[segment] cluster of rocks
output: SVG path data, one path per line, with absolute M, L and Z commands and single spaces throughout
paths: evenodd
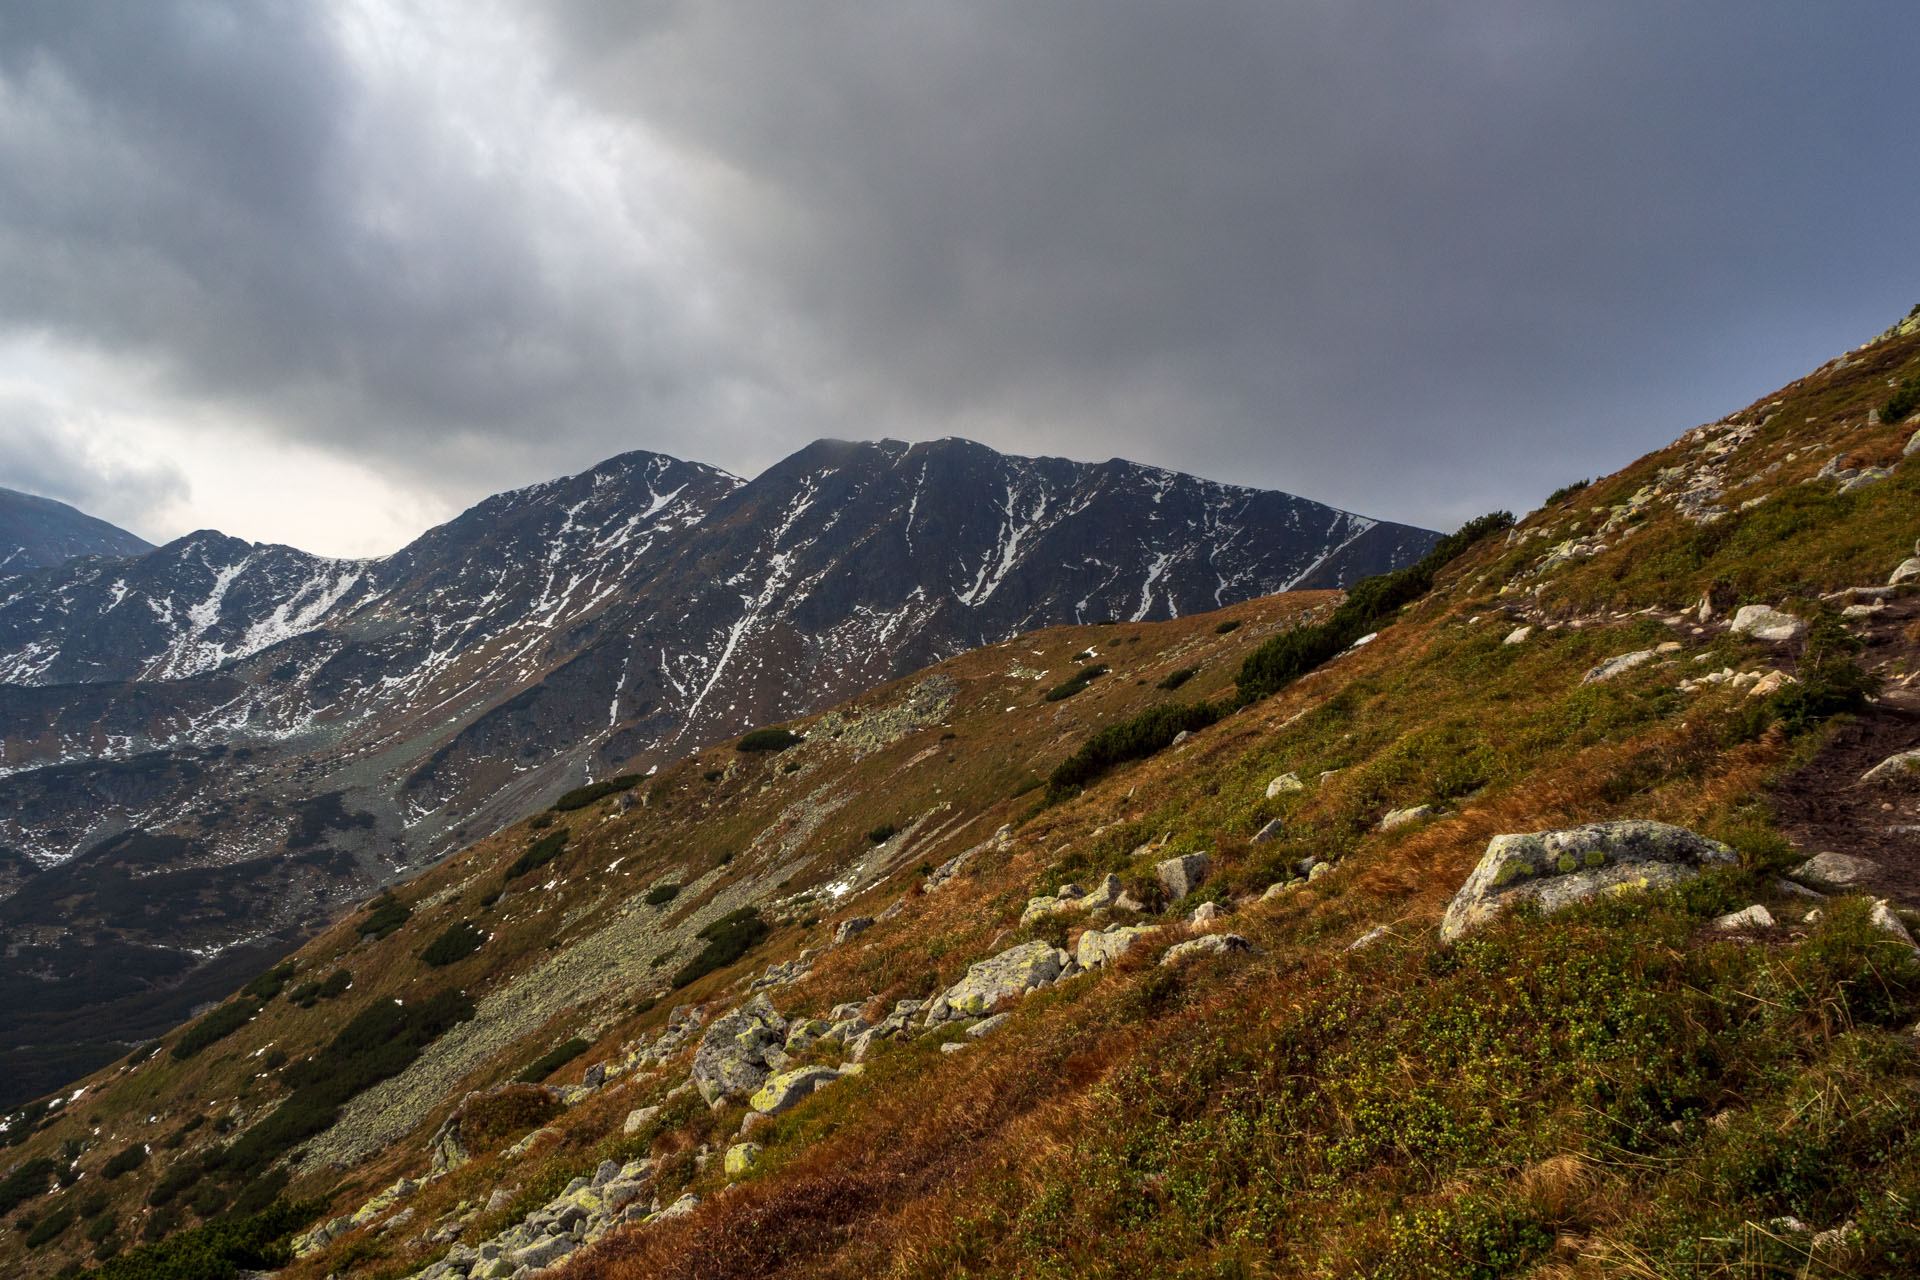
M 1778 669 L 1763 673 L 1757 671 L 1737 672 L 1730 665 L 1718 671 L 1682 680 L 1677 687 L 1682 692 L 1691 693 L 1718 686 L 1726 686 L 1736 691 L 1745 690 L 1748 698 L 1769 696 L 1788 686 L 1799 682 L 1795 678 Z
M 577 1177 L 557 1196 L 500 1233 L 474 1246 L 455 1244 L 441 1259 L 416 1274 L 416 1280 L 519 1280 L 541 1270 L 558 1265 L 579 1250 L 596 1242 L 621 1225 L 689 1212 L 699 1201 L 689 1195 L 667 1208 L 645 1198 L 653 1181 L 653 1161 L 642 1159 L 623 1164 L 605 1160 L 591 1177 Z
M 1075 883 L 1061 884 L 1054 894 L 1030 898 L 1018 924 L 1023 928 L 1050 915 L 1087 912 L 1116 908 L 1139 912 L 1146 911 L 1146 906 L 1126 892 L 1117 876 L 1108 873 L 1090 891 Z

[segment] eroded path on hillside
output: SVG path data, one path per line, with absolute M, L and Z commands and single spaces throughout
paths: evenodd
M 1920 778 L 1905 782 L 1862 783 L 1863 775 L 1892 755 L 1920 748 L 1920 596 L 1894 600 L 1868 620 L 1859 633 L 1867 645 L 1859 660 L 1887 681 L 1873 708 L 1834 729 L 1814 760 L 1783 778 L 1773 796 L 1778 826 L 1799 850 L 1808 856 L 1827 851 L 1871 859 L 1879 868 L 1866 878 L 1862 887 L 1908 905 L 1920 906 Z

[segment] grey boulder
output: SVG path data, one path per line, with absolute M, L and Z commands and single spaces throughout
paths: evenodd
M 739 1008 L 714 1020 L 702 1037 L 692 1065 L 692 1080 L 709 1106 L 722 1099 L 747 1095 L 760 1087 L 769 1075 L 787 1065 L 784 1047 L 790 1027 L 764 994 L 754 996 Z

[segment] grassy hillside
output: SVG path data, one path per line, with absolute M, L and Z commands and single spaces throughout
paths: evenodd
M 1910 1275 L 1920 1268 L 1919 962 L 1869 912 L 1920 905 L 1920 785 L 1860 786 L 1864 769 L 1920 742 L 1920 593 L 1842 594 L 1886 582 L 1920 538 L 1920 463 L 1903 453 L 1915 427 L 1876 418 L 1920 367 L 1920 333 L 1898 331 L 1468 546 L 1433 577 L 1353 594 L 1287 595 L 1179 622 L 1054 629 L 965 655 L 828 712 L 527 819 L 373 901 L 191 1027 L 8 1121 L 0 1258 L 10 1274 L 199 1275 L 274 1264 L 290 1279 L 487 1272 L 470 1254 L 598 1170 L 646 1167 L 644 1206 L 691 1210 L 622 1225 L 562 1263 L 565 1277 L 886 1275 L 1479 1276 Z M 789 1020 L 857 1003 L 869 1021 L 953 986 L 975 962 L 1033 940 L 1071 948 L 1089 923 L 1157 928 L 1117 962 L 1001 1003 L 1007 1022 L 976 1040 L 962 1023 L 873 1047 L 851 1071 L 756 1128 L 741 1100 L 709 1107 L 682 1086 L 706 1024 L 761 990 Z M 1518 911 L 1452 945 L 1438 941 L 1438 919 L 1494 836 L 1621 818 L 1668 821 L 1729 844 L 1739 861 L 1662 892 L 1608 897 L 1550 916 Z M 1822 851 L 1868 854 L 1864 892 L 1804 897 L 1782 872 Z M 1099 913 L 1029 914 L 1029 900 L 1113 874 L 1129 896 Z M 1813 623 L 1789 642 L 1734 634 L 1732 612 L 1759 602 Z M 1204 883 L 1170 902 L 1154 866 L 1202 850 L 1212 862 Z M 1226 930 L 1253 949 L 1159 964 L 1170 945 Z M 360 1215 L 290 1262 L 274 1250 L 294 1229 Z M 847 1044 L 802 1044 L 791 1065 L 843 1065 Z M 1774 924 L 1726 931 L 1712 922 L 1758 902 Z M 1131 747 L 1063 772 L 1100 733 Z M 727 1169 L 745 1124 L 759 1158 Z M 880 917 L 834 946 L 837 924 Z

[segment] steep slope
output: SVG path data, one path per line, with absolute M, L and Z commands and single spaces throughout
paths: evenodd
M 134 535 L 76 509 L 66 504 L 0 487 L 0 579 L 58 565 L 85 556 L 130 557 L 151 551 L 151 545 Z
M 1167 617 L 1416 557 L 1433 537 L 1279 494 L 1225 486 L 1127 463 L 1010 458 L 961 440 L 922 445 L 817 443 L 750 482 L 653 453 L 626 453 L 581 474 L 491 498 L 384 561 L 339 561 L 201 532 L 132 560 L 83 559 L 25 579 L 0 602 L 0 803 L 0 928 L 9 955 L 0 985 L 0 1101 L 25 1097 L 71 1074 L 79 1041 L 96 1063 L 204 1000 L 208 961 L 243 946 L 255 964 L 312 928 L 335 907 L 594 776 L 664 764 L 732 733 L 820 708 L 934 660 L 1047 622 L 1104 617 Z M 120 910 L 125 875 L 140 879 L 147 909 Z
M 9 1119 L 19 1200 L 0 1254 L 24 1276 L 215 1221 L 188 1238 L 294 1280 L 327 1276 L 632 1276 L 1913 1274 L 1920 1265 L 1920 1067 L 1908 1029 L 1920 1013 L 1920 962 L 1899 921 L 1914 917 L 1920 796 L 1910 769 L 1863 777 L 1874 756 L 1920 749 L 1920 467 L 1915 426 L 1874 417 L 1920 369 L 1920 333 L 1896 330 L 1765 400 L 1556 501 L 1441 568 L 1335 596 L 1283 595 L 1180 621 L 1049 629 L 958 656 L 776 735 L 726 745 L 515 824 L 350 915 L 198 1025 Z M 1441 916 L 1498 836 L 1614 821 L 1672 823 L 1728 845 L 1734 860 L 1649 892 L 1626 889 L 1550 913 L 1516 909 L 1444 943 Z M 1835 832 L 1872 832 L 1873 864 L 1799 866 Z M 1081 787 L 1045 783 L 1098 739 L 1112 764 Z M 1313 639 L 1361 618 L 1373 629 L 1322 661 Z M 1172 706 L 1206 706 L 1189 734 L 1154 734 Z M 104 1280 L 164 1265 L 153 1252 L 107 1265 Z M 1596 865 L 1567 854 L 1537 875 L 1583 876 Z M 248 1249 L 299 1232 L 296 1258 Z M 273 1194 L 321 1201 L 253 1216 Z M 390 1032 L 406 1050 L 374 1060 L 369 1046 Z M 1247 701 L 1241 677 L 1278 688 Z

